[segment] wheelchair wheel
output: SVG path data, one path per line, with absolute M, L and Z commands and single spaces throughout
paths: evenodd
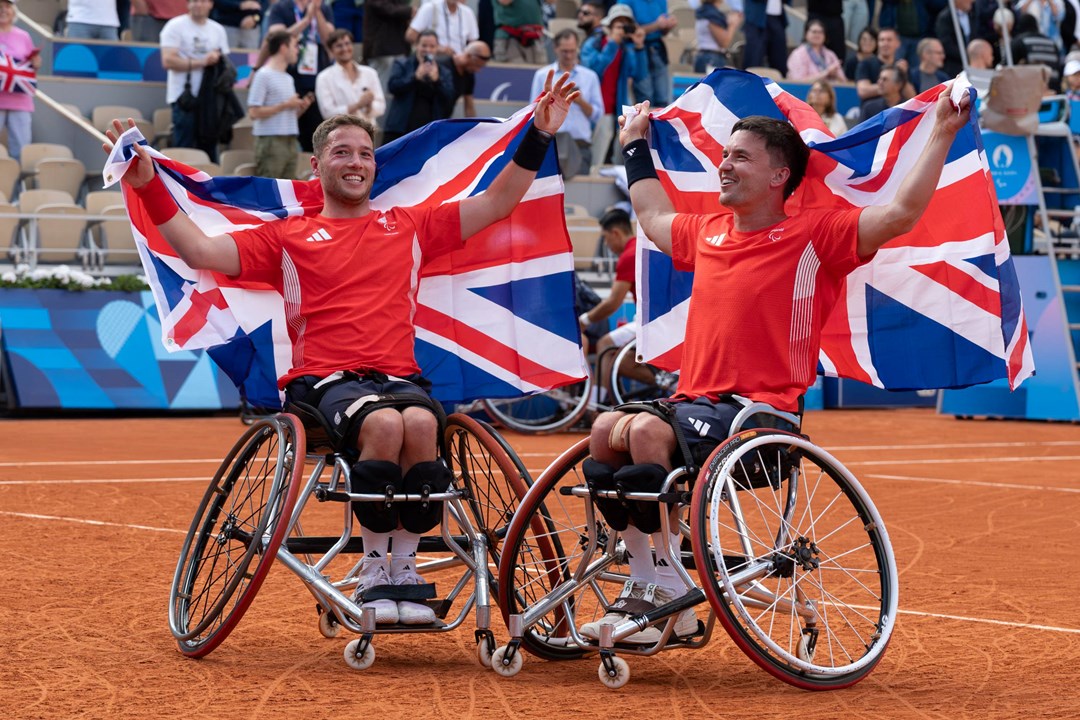
M 490 555 L 496 564 L 509 524 L 520 501 L 527 493 L 530 483 L 529 475 L 516 454 L 490 426 L 465 415 L 453 414 L 447 418 L 445 435 L 447 454 L 455 480 L 466 492 L 468 506 L 479 531 L 487 536 Z
M 255 421 L 226 456 L 206 491 L 187 534 L 172 583 L 169 611 L 170 628 L 182 653 L 190 657 L 203 657 L 219 645 L 239 623 L 267 574 L 287 530 L 292 509 L 303 478 L 305 435 L 297 418 L 284 414 Z
M 646 365 L 652 373 L 654 378 L 652 382 L 646 382 L 630 377 L 621 371 L 625 363 L 636 363 L 636 339 L 618 349 L 611 367 L 610 387 L 615 405 L 631 402 L 646 401 L 669 397 L 675 393 L 679 373 L 668 372 L 650 365 Z
M 587 412 L 593 383 L 588 377 L 576 383 L 542 393 L 524 397 L 504 399 L 484 399 L 483 407 L 490 417 L 503 427 L 526 434 L 540 434 L 556 432 L 571 427 Z
M 593 514 L 590 498 L 567 495 L 569 489 L 586 485 L 580 467 L 589 452 L 588 438 L 584 438 L 565 452 L 536 480 L 515 514 L 505 542 L 499 570 L 499 603 L 505 619 L 533 608 L 572 578 L 584 580 L 569 596 L 524 630 L 522 645 L 533 654 L 549 660 L 576 659 L 590 650 L 574 641 L 569 629 L 571 623 L 581 624 L 604 616 L 607 606 L 619 593 L 628 575 L 627 568 L 614 553 L 617 537 L 605 524 L 598 513 Z M 584 577 L 586 567 L 594 568 L 596 572 Z
M 705 592 L 718 617 L 738 646 L 762 668 L 785 682 L 810 691 L 852 686 L 870 672 L 882 658 L 895 624 L 898 600 L 898 575 L 890 542 L 882 519 L 862 486 L 836 459 L 801 436 L 778 431 L 745 431 L 734 436 L 712 453 L 694 489 L 692 511 L 695 564 Z

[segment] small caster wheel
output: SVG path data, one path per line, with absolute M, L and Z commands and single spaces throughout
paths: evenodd
M 489 649 L 489 644 L 485 638 L 481 638 L 478 642 L 477 647 L 477 653 L 478 659 L 481 665 L 486 668 L 491 668 L 492 666 L 493 651 Z
M 630 677 L 630 669 L 628 663 L 623 659 L 619 657 L 611 657 L 612 670 L 609 671 L 608 667 L 602 661 L 598 669 L 598 676 L 601 682 L 607 687 L 613 689 L 617 689 L 623 687 L 628 681 Z
M 511 677 L 517 674 L 521 670 L 523 663 L 523 656 L 520 650 L 514 653 L 509 663 L 503 663 L 508 650 L 508 646 L 503 646 L 496 649 L 491 656 L 491 668 L 498 674 L 504 677 Z
M 352 668 L 356 670 L 364 670 L 370 667 L 374 663 L 375 657 L 375 651 L 373 645 L 369 643 L 360 656 L 357 656 L 357 649 L 361 641 L 360 639 L 356 639 L 349 642 L 346 646 L 344 652 L 344 658 L 346 663 Z
M 813 661 L 814 652 L 810 647 L 810 636 L 804 633 L 800 638 L 797 647 L 797 655 L 799 659 L 809 663 Z
M 336 638 L 340 634 L 341 626 L 333 612 L 320 609 L 319 622 L 319 630 L 323 637 L 330 639 Z

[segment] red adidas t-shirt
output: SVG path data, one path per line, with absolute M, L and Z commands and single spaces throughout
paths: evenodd
M 631 236 L 616 262 L 614 281 L 622 281 L 630 284 L 630 288 L 629 293 L 631 297 L 635 297 L 636 285 L 636 236 Z
M 385 212 L 373 211 L 363 218 L 333 219 L 321 216 L 293 217 L 232 234 L 240 254 L 241 268 L 240 279 L 266 282 L 278 288 L 285 299 L 285 313 L 293 349 L 292 369 L 278 381 L 281 388 L 301 375 L 325 376 L 342 369 L 372 370 L 399 377 L 419 372 L 414 355 L 413 317 L 421 260 L 436 257 L 463 246 L 458 203 L 452 202 L 436 207 L 395 208 Z
M 836 211 L 805 211 L 778 224 L 748 234 L 734 231 L 732 215 L 677 215 L 672 224 L 672 256 L 678 269 L 695 271 L 676 399 L 713 398 L 728 393 L 740 394 L 787 411 L 797 411 L 798 399 L 815 379 L 821 329 L 838 296 L 843 278 L 863 261 L 857 255 L 859 209 Z

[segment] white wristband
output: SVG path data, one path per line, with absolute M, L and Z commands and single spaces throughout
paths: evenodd
M 590 322 L 587 311 L 580 314 L 578 320 L 581 325 L 589 325 Z

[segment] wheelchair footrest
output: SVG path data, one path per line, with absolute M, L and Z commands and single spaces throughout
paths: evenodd
M 382 585 L 373 587 L 365 591 L 362 598 L 364 602 L 383 599 L 398 601 L 422 602 L 436 597 L 435 584 L 430 582 L 425 584 L 403 585 Z
M 328 552 L 341 538 L 336 536 L 303 536 L 288 538 L 284 543 L 285 549 L 294 554 L 314 554 Z M 441 536 L 426 536 L 421 538 L 418 549 L 419 553 L 429 553 L 450 552 L 450 548 Z M 351 538 L 341 552 L 352 554 L 363 554 L 363 541 L 359 536 Z M 469 547 L 468 539 L 464 536 L 453 536 L 452 540 L 462 550 L 468 553 Z

